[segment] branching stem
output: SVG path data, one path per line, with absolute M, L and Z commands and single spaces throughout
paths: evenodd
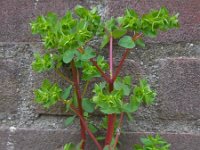
M 119 139 L 119 137 L 121 133 L 121 128 L 124 114 L 123 111 L 120 115 L 120 119 L 119 124 L 117 128 L 116 137 L 115 138 L 115 142 L 113 146 L 114 150 L 115 149 Z
M 114 131 L 114 127 L 116 119 L 116 114 L 109 114 L 108 117 L 108 124 L 106 136 L 105 141 L 105 146 L 107 145 L 111 145 L 109 144 L 111 143 Z M 109 67 L 110 79 L 108 83 L 109 85 L 109 92 L 111 93 L 113 90 L 114 83 L 113 80 L 113 54 L 112 56 L 113 50 L 113 46 L 112 48 L 113 44 L 112 46 L 113 39 L 114 38 L 110 37 L 110 41 L 109 56 Z
M 90 83 L 90 80 L 89 80 L 87 81 L 86 82 L 84 88 L 84 90 L 82 95 L 83 99 L 87 91 L 89 83 Z
M 86 122 L 83 117 L 73 105 L 70 106 L 70 107 L 73 112 L 79 117 L 82 123 L 82 124 L 87 132 L 88 132 L 89 135 L 92 139 L 98 148 L 98 150 L 103 150 L 101 146 L 93 134 L 88 127 Z
M 111 35 L 110 39 L 110 43 L 109 54 L 109 69 L 110 73 L 109 71 L 110 75 L 110 80 L 112 80 L 113 74 L 113 51 L 112 53 L 113 49 L 113 39 Z
M 56 73 L 61 77 L 68 82 L 68 83 L 73 84 L 73 81 L 70 80 L 69 77 L 65 76 L 59 69 L 55 69 Z
M 113 78 L 113 81 L 115 81 L 119 74 L 123 66 L 124 62 L 128 55 L 131 49 L 126 49 L 126 51 L 124 52 L 122 57 L 117 68 Z M 142 33 L 138 34 L 135 34 L 132 38 L 133 41 L 135 41 L 141 37 L 142 35 Z
M 106 81 L 106 82 L 110 82 L 109 78 L 107 76 L 99 66 L 96 61 L 95 61 L 92 59 L 89 60 L 92 62 L 92 63 L 97 69 L 101 74 L 102 76 Z
M 78 75 L 76 67 L 74 63 L 74 60 L 72 60 L 71 65 L 73 77 L 74 84 L 73 82 L 75 91 L 77 97 L 78 105 L 79 112 L 81 117 L 83 118 L 83 112 L 82 103 L 82 99 L 80 90 L 78 80 L 79 82 L 78 77 Z M 82 147 L 83 150 L 84 148 L 84 147 L 86 139 L 85 128 L 82 121 L 81 120 L 80 118 L 81 132 L 81 137 L 83 142 L 81 147 Z

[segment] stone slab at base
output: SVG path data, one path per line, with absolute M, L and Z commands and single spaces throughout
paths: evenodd
M 71 142 L 77 143 L 80 141 L 80 137 L 78 131 L 71 131 L 59 129 L 38 129 L 18 128 L 11 127 L 9 128 L 1 128 L 0 131 L 0 150 L 10 150 L 10 148 L 14 148 L 14 150 L 61 150 L 63 145 L 66 143 Z M 199 150 L 200 144 L 200 134 L 194 134 L 190 133 L 186 134 L 162 133 L 161 133 L 161 137 L 162 135 L 171 145 L 171 150 Z M 122 143 L 119 149 L 120 150 L 132 150 L 132 146 L 137 143 L 139 143 L 140 136 L 141 137 L 150 134 L 155 134 L 157 133 L 138 132 L 134 132 L 132 133 L 128 133 L 121 135 L 120 143 L 121 142 Z M 86 150 L 96 150 L 96 148 L 93 143 L 92 141 L 91 141 L 87 143 Z M 89 136 L 87 140 L 90 140 Z

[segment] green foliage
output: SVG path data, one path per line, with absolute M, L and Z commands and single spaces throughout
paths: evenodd
M 143 40 L 141 39 L 137 39 L 135 42 L 135 44 L 143 48 L 145 47 L 145 44 Z
M 126 9 L 124 16 L 118 17 L 117 20 L 119 25 L 128 30 L 133 30 L 138 32 L 140 27 L 140 19 L 138 15 L 135 11 L 130 9 Z
M 34 92 L 36 101 L 45 107 L 48 108 L 53 105 L 59 100 L 63 100 L 66 105 L 66 111 L 73 107 L 69 107 L 73 105 L 75 109 L 80 110 L 78 104 L 82 104 L 83 116 L 88 123 L 88 128 L 94 133 L 100 128 L 106 129 L 108 124 L 107 118 L 103 118 L 103 122 L 98 127 L 92 121 L 88 121 L 91 113 L 98 109 L 105 114 L 118 114 L 125 112 L 131 118 L 131 113 L 137 111 L 142 104 L 149 105 L 153 103 L 156 95 L 154 91 L 151 89 L 146 80 L 140 80 L 139 85 L 131 87 L 131 76 L 117 77 L 115 81 L 109 80 L 110 76 L 107 74 L 109 66 L 107 62 L 103 56 L 99 55 L 100 54 L 96 47 L 90 47 L 89 44 L 93 39 L 100 39 L 101 41 L 100 49 L 103 49 L 109 43 L 110 39 L 117 41 L 119 46 L 128 50 L 133 48 L 136 46 L 145 47 L 145 42 L 143 41 L 143 37 L 153 37 L 157 36 L 159 31 L 165 31 L 179 26 L 178 19 L 178 14 L 174 15 L 170 15 L 167 9 L 164 7 L 158 10 L 151 10 L 150 12 L 140 16 L 133 9 L 126 9 L 124 15 L 117 18 L 112 17 L 107 20 L 102 19 L 96 8 L 90 10 L 82 6 L 79 5 L 75 7 L 74 11 L 67 11 L 63 17 L 59 17 L 54 13 L 49 13 L 45 16 L 38 16 L 31 24 L 32 33 L 40 35 L 46 50 L 42 54 L 36 53 L 34 55 L 35 59 L 32 64 L 33 71 L 42 72 L 54 69 L 71 84 L 80 85 L 84 82 L 88 83 L 95 78 L 100 78 L 104 72 L 104 77 L 108 83 L 103 82 L 95 83 L 93 91 L 93 96 L 86 98 L 81 96 L 85 95 L 85 89 L 79 89 L 75 86 L 70 85 L 62 90 L 57 84 L 53 84 L 46 80 L 43 82 L 41 87 Z M 143 146 L 136 145 L 136 150 L 148 150 L 152 149 L 165 150 L 170 147 L 159 136 L 153 137 L 149 136 L 148 138 L 142 140 Z M 66 67 L 71 70 L 74 69 L 73 76 L 65 77 L 67 75 L 57 71 L 62 67 Z M 70 143 L 65 145 L 64 150 L 79 150 L 81 143 L 77 146 Z M 76 116 L 66 118 L 65 125 L 72 124 Z M 105 146 L 104 150 L 113 148 L 113 140 L 110 145 Z M 109 85 L 113 84 L 113 90 L 109 91 Z M 77 81 L 70 81 L 73 79 L 77 79 Z M 120 60 L 122 63 L 124 58 Z M 84 91 L 83 95 L 80 94 Z
M 118 114 L 123 111 L 121 109 L 123 104 L 122 99 L 122 94 L 123 94 L 121 90 L 117 91 L 118 90 L 113 90 L 111 93 L 107 92 L 106 88 L 106 84 L 104 81 L 103 83 L 97 84 L 96 84 L 94 89 L 93 91 L 95 94 L 92 99 L 94 103 L 95 103 L 97 107 L 99 107 L 102 112 L 106 114 L 109 114 L 116 113 Z
M 69 144 L 65 144 L 64 149 L 65 150 L 75 150 L 75 146 L 71 143 L 67 143 Z
M 33 62 L 32 63 L 32 67 L 34 71 L 41 72 L 49 70 L 53 68 L 54 66 L 54 62 L 51 54 L 44 54 L 42 57 L 39 53 L 35 53 L 34 56 L 35 57 L 35 61 Z
M 82 66 L 83 70 L 82 69 L 83 77 L 82 75 L 83 80 L 91 80 L 93 78 L 97 77 L 101 77 L 101 75 L 95 66 L 93 66 L 91 62 L 85 61 L 86 62 L 82 62 Z M 108 69 L 108 65 L 104 58 L 104 57 L 99 55 L 96 60 L 99 67 L 104 71 Z
M 141 141 L 143 145 L 136 145 L 134 146 L 134 150 L 169 150 L 170 148 L 170 144 L 167 143 L 163 138 L 158 135 L 157 135 L 154 137 L 150 135 L 149 136 L 145 138 L 141 138 Z
M 108 92 L 108 87 L 107 87 L 105 82 L 99 83 L 101 84 L 96 84 L 94 89 L 93 91 L 95 94 L 92 99 L 95 104 L 99 107 L 102 112 L 106 114 L 110 114 L 114 113 L 118 114 L 122 112 L 128 112 L 126 113 L 134 112 L 137 110 L 142 103 L 149 105 L 152 104 L 155 98 L 156 94 L 153 90 L 151 90 L 146 80 L 140 80 L 140 81 L 139 85 L 135 87 L 131 96 L 130 97 L 130 102 L 128 103 L 122 102 L 125 98 L 125 96 L 129 96 L 131 92 L 131 80 L 130 76 L 126 76 L 123 78 L 118 77 L 114 84 L 114 89 L 112 92 Z
M 132 97 L 132 99 L 137 99 L 137 101 L 142 101 L 145 103 L 143 104 L 149 105 L 153 103 L 156 95 L 156 93 L 152 90 L 151 89 L 147 81 L 145 80 L 140 80 L 140 82 L 139 86 L 137 86 L 135 87 L 133 93 L 135 94 Z
M 140 17 L 134 10 L 130 9 L 126 9 L 124 16 L 116 18 L 112 18 L 106 21 L 102 21 L 100 16 L 96 8 L 89 10 L 81 6 L 76 6 L 73 14 L 71 11 L 67 11 L 65 15 L 59 19 L 55 13 L 50 13 L 46 16 L 39 16 L 36 20 L 31 22 L 31 27 L 33 34 L 40 34 L 43 41 L 46 49 L 58 49 L 59 55 L 65 63 L 69 63 L 74 58 L 78 55 L 77 49 L 81 47 L 85 47 L 88 41 L 92 40 L 96 36 L 102 37 L 101 49 L 106 46 L 109 41 L 110 36 L 113 36 L 114 39 L 119 39 L 119 45 L 125 48 L 131 48 L 135 47 L 135 44 L 144 47 L 145 45 L 141 38 L 134 42 L 130 36 L 123 36 L 129 31 L 133 31 L 137 33 L 142 33 L 146 36 L 155 37 L 160 29 L 164 31 L 179 26 L 178 21 L 178 14 L 170 16 L 166 8 L 162 8 L 158 10 L 152 10 L 148 13 Z M 38 65 L 34 65 L 35 70 L 44 71 L 52 67 L 52 60 L 49 56 L 43 61 L 37 55 Z M 95 54 L 93 53 L 86 52 L 85 57 L 82 61 L 88 60 L 90 58 L 95 57 Z M 40 63 L 43 67 L 37 67 Z
M 110 144 L 111 145 L 106 145 L 103 150 L 119 150 L 117 148 L 113 148 L 114 142 L 115 144 L 115 139 L 113 137 L 112 140 Z
M 145 36 L 154 37 L 156 36 L 159 30 L 165 31 L 172 28 L 177 27 L 179 26 L 178 21 L 178 14 L 170 16 L 168 10 L 165 8 L 163 7 L 158 10 L 151 10 L 149 13 L 145 14 L 141 17 L 139 17 L 139 16 L 134 10 L 128 9 L 125 11 L 125 15 L 117 18 L 119 24 L 124 28 L 130 31 L 131 30 L 136 32 L 140 32 L 144 33 Z
M 69 97 L 72 87 L 72 85 L 69 86 L 69 87 L 64 90 L 62 95 L 62 99 L 65 100 Z
M 134 95 L 131 95 L 130 99 L 130 103 L 128 107 L 127 108 L 134 112 L 138 110 L 139 106 L 143 103 L 146 105 L 149 105 L 153 103 L 155 99 L 156 93 L 152 90 L 151 89 L 146 80 L 140 80 L 140 82 L 138 86 L 134 87 L 133 94 Z
M 123 91 L 122 92 L 124 96 L 129 96 L 129 95 L 131 91 L 131 77 L 129 76 L 125 76 L 123 79 L 120 77 L 117 78 L 114 84 L 114 89 L 119 91 Z
M 95 104 L 90 100 L 85 98 L 85 99 L 82 100 L 82 105 L 85 112 L 92 113 L 93 112 L 95 108 Z
M 64 52 L 66 53 L 63 54 L 63 62 L 67 64 L 67 63 L 71 62 L 75 55 L 75 54 L 79 53 L 75 50 L 77 49 L 73 50 L 69 50 Z
M 109 42 L 109 35 L 105 34 L 102 39 L 102 40 L 101 44 L 100 49 L 104 48 Z
M 64 149 L 62 150 L 81 150 L 81 146 L 82 142 L 80 142 L 80 143 L 76 145 L 72 143 L 65 144 Z
M 94 124 L 90 123 L 89 123 L 88 127 L 92 133 L 96 133 L 98 130 L 96 126 Z
M 96 55 L 94 50 L 90 47 L 86 47 L 84 53 L 83 54 L 79 56 L 79 59 L 82 61 L 88 61 L 90 59 L 95 57 Z
M 130 49 L 135 47 L 135 43 L 134 42 L 130 36 L 124 36 L 124 37 L 120 39 L 118 44 L 120 44 L 118 45 L 125 48 L 129 48 Z
M 34 91 L 35 97 L 36 102 L 41 104 L 46 108 L 48 108 L 56 103 L 60 98 L 62 91 L 62 89 L 56 84 L 51 84 L 49 80 L 44 80 L 41 87 L 38 89 Z
M 141 29 L 145 35 L 151 37 L 155 37 L 157 34 L 158 30 L 162 30 L 165 31 L 172 28 L 177 27 L 179 26 L 178 21 L 178 14 L 177 14 L 174 16 L 169 16 L 169 13 L 167 9 L 163 7 L 159 10 L 152 10 L 150 13 L 143 15 L 141 22 Z
M 65 126 L 71 125 L 75 119 L 76 116 L 70 116 L 72 117 L 68 117 L 65 121 L 65 123 L 64 121 Z

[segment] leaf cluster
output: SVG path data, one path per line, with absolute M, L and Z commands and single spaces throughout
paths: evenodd
M 111 36 L 115 39 L 119 39 L 118 45 L 125 48 L 134 48 L 136 44 L 137 45 L 144 47 L 144 43 L 142 39 L 140 39 L 136 41 L 133 40 L 133 37 L 129 36 L 123 36 L 128 32 L 141 33 L 145 36 L 152 37 L 156 37 L 157 33 L 158 34 L 159 30 L 163 31 L 167 31 L 167 30 L 172 28 L 179 27 L 178 18 L 179 14 L 173 15 L 171 16 L 166 8 L 163 7 L 158 10 L 152 10 L 148 13 L 141 16 L 140 16 L 132 9 L 127 9 L 124 14 L 124 16 L 119 17 L 115 19 L 113 18 L 105 22 L 105 26 L 104 24 L 106 30 L 103 38 L 101 48 L 103 48 L 109 41 L 109 37 Z
M 34 69 L 39 72 L 48 70 L 53 68 L 55 66 L 52 64 L 59 64 L 60 67 L 64 63 L 70 63 L 72 59 L 77 58 L 77 61 L 85 61 L 96 56 L 95 51 L 87 47 L 87 43 L 97 36 L 102 37 L 101 48 L 105 47 L 108 43 L 111 36 L 115 39 L 119 40 L 118 44 L 122 47 L 131 49 L 137 45 L 144 47 L 145 45 L 141 38 L 135 41 L 134 41 L 133 37 L 126 35 L 128 32 L 141 33 L 145 36 L 154 37 L 158 34 L 159 30 L 165 31 L 172 28 L 179 26 L 178 21 L 178 14 L 174 15 L 170 15 L 167 9 L 163 7 L 158 10 L 152 10 L 148 13 L 140 16 L 132 9 L 126 9 L 126 10 L 123 16 L 116 18 L 111 17 L 109 20 L 103 21 L 96 8 L 89 10 L 81 6 L 76 6 L 73 13 L 71 11 L 67 11 L 65 15 L 60 18 L 54 13 L 49 13 L 45 16 L 38 16 L 36 20 L 32 21 L 31 25 L 32 33 L 35 34 L 39 34 L 41 37 L 45 47 L 47 50 L 52 49 L 57 49 L 53 54 L 48 51 L 46 51 L 47 54 L 43 56 L 35 55 L 36 60 L 33 64 Z M 84 51 L 76 51 L 81 48 L 87 49 Z M 54 54 L 56 51 L 56 55 Z
M 40 88 L 34 91 L 35 97 L 36 102 L 43 105 L 44 107 L 48 108 L 53 105 L 59 100 L 62 93 L 62 89 L 56 84 L 51 84 L 51 83 L 48 79 L 44 80 Z
M 61 18 L 60 18 L 54 13 L 48 13 L 47 16 L 39 16 L 36 20 L 31 23 L 31 27 L 33 34 L 40 34 L 43 41 L 46 49 L 55 48 L 56 48 L 60 51 L 63 52 L 69 49 L 75 49 L 83 46 L 86 42 L 90 40 L 96 35 L 98 35 L 100 28 L 99 24 L 101 23 L 101 18 L 99 14 L 98 13 L 96 8 L 89 10 L 81 6 L 76 6 L 73 14 L 71 11 L 67 11 L 65 15 Z
M 134 149 L 137 150 L 169 150 L 170 148 L 170 144 L 168 144 L 161 136 L 160 138 L 160 134 L 159 136 L 158 134 L 154 137 L 150 135 L 149 136 L 145 138 L 141 138 L 141 141 L 143 145 L 139 145 L 139 144 L 134 146 Z
M 125 76 L 124 78 L 118 77 L 114 84 L 114 89 L 112 92 L 108 92 L 108 88 L 104 82 L 95 85 L 95 87 L 93 91 L 95 94 L 92 99 L 92 100 L 100 110 L 101 111 L 106 114 L 110 114 L 114 113 L 118 114 L 122 112 L 128 112 L 126 113 L 134 112 L 137 110 L 142 103 L 147 105 L 152 104 L 154 100 L 156 95 L 154 91 L 150 89 L 149 85 L 148 85 L 146 80 L 140 80 L 140 82 L 132 91 L 131 84 L 131 80 L 130 76 Z M 125 97 L 130 97 L 130 98 L 129 102 L 124 101 Z

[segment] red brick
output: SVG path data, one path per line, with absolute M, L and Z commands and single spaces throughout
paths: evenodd
M 164 59 L 160 61 L 161 67 L 159 71 L 159 89 L 158 94 L 159 92 L 158 99 L 160 103 L 159 110 L 160 108 L 160 110 L 159 114 L 161 118 L 169 119 L 198 119 L 200 116 L 200 108 L 199 110 L 200 102 L 200 59 L 194 58 L 172 58 L 170 59 Z
M 180 22 L 181 26 L 179 29 L 168 31 L 170 32 L 160 34 L 159 38 L 148 40 L 148 42 L 162 42 L 167 43 L 171 42 L 188 41 L 186 42 L 192 41 L 196 41 L 200 40 L 200 26 L 199 28 L 200 22 L 200 5 L 199 0 L 189 0 L 191 1 L 186 0 L 160 1 L 157 0 L 139 1 L 135 8 L 135 5 L 136 1 L 130 0 L 123 0 L 123 3 L 122 1 L 110 0 L 108 3 L 108 8 L 110 17 L 111 16 L 118 16 L 122 14 L 127 7 L 129 8 L 133 8 L 141 13 L 141 14 L 151 9 L 157 9 L 163 6 L 167 7 L 171 13 L 177 13 L 177 11 L 180 15 Z
M 0 91 L 0 113 L 16 113 L 18 104 L 19 96 L 17 90 L 18 81 L 17 80 L 18 71 L 17 64 L 15 61 L 11 60 L 0 60 L 0 84 L 1 82 Z
M 36 37 L 34 37 L 31 33 L 29 24 L 37 15 L 41 14 L 45 14 L 50 11 L 55 12 L 61 15 L 65 14 L 66 10 L 74 8 L 75 5 L 79 4 L 83 5 L 87 5 L 88 4 L 80 0 L 66 1 L 62 0 L 50 0 L 40 1 L 36 2 L 36 0 L 7 0 L 5 1 L 1 0 L 0 3 L 0 21 L 1 19 L 0 26 L 0 41 L 3 42 L 11 42 L 13 41 L 18 42 L 39 41 L 40 39 Z

